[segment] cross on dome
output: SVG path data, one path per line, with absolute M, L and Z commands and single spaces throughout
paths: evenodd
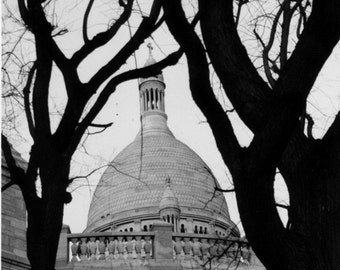
M 151 42 L 150 41 L 147 45 L 147 46 L 149 50 L 149 57 L 152 57 L 152 53 L 153 47 Z

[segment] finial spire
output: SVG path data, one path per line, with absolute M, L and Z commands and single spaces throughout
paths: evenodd
M 147 45 L 147 46 L 149 49 L 149 57 L 152 57 L 152 53 L 153 47 L 151 42 L 150 41 Z

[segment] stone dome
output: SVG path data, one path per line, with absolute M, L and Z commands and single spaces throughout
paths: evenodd
M 116 156 L 102 176 L 94 193 L 88 216 L 87 231 L 104 230 L 113 224 L 131 218 L 139 218 L 158 213 L 160 203 L 165 189 L 164 180 L 170 176 L 172 190 L 178 200 L 182 215 L 193 216 L 199 216 L 204 219 L 209 219 L 213 218 L 225 222 L 229 222 L 229 215 L 227 205 L 223 194 L 218 192 L 214 195 L 216 183 L 214 178 L 205 162 L 192 150 L 188 146 L 176 139 L 165 124 L 162 130 L 159 123 L 157 129 L 146 120 L 143 128 L 132 143 Z
M 221 192 L 216 192 L 215 188 L 218 184 L 206 163 L 191 149 L 185 144 L 176 139 L 167 126 L 167 116 L 164 109 L 164 95 L 165 83 L 159 83 L 158 78 L 149 78 L 140 82 L 141 128 L 134 141 L 119 153 L 110 164 L 102 176 L 93 195 L 88 216 L 87 227 L 85 231 L 90 232 L 106 231 L 111 229 L 124 230 L 147 230 L 155 221 L 160 220 L 160 212 L 164 216 L 161 218 L 173 222 L 175 231 L 178 230 L 190 232 L 198 228 L 206 232 L 215 233 L 215 224 L 221 235 L 228 230 L 234 230 L 235 225 L 230 221 L 227 205 L 224 196 Z M 147 64 L 153 59 L 151 52 Z

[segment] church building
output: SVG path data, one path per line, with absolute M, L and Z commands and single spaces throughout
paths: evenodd
M 65 225 L 60 237 L 57 269 L 163 269 L 265 269 L 253 252 L 246 239 L 241 237 L 237 226 L 231 221 L 224 195 L 215 188 L 220 186 L 206 163 L 189 147 L 175 138 L 167 124 L 165 93 L 166 84 L 162 74 L 139 79 L 139 91 L 141 126 L 140 130 L 133 141 L 115 157 L 103 174 L 94 192 L 88 215 L 87 226 L 83 233 L 71 233 Z M 155 64 L 150 47 L 149 57 L 144 66 Z

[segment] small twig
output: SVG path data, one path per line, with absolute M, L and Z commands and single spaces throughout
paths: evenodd
M 97 124 L 93 123 L 89 124 L 89 127 L 103 128 L 107 128 L 111 126 L 112 126 L 113 122 L 111 122 L 107 124 Z
M 289 205 L 285 205 L 277 203 L 276 202 L 276 206 L 284 209 L 289 210 L 290 206 Z
M 226 193 L 235 192 L 235 189 L 223 189 L 216 186 L 215 185 L 215 190 L 221 192 Z
M 17 184 L 13 181 L 9 181 L 8 183 L 4 184 L 1 188 L 1 192 L 5 191 L 6 190 L 13 185 Z

